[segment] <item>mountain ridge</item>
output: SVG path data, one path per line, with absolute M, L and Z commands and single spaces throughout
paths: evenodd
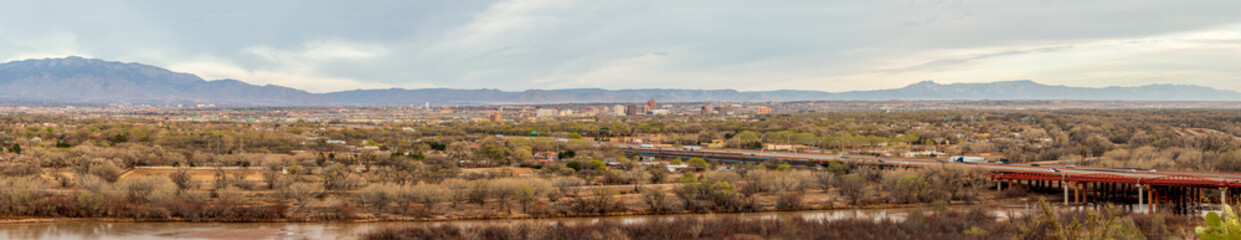
M 601 88 L 533 89 L 522 91 L 504 91 L 496 89 L 464 89 L 442 88 L 406 89 L 400 88 L 350 90 L 316 94 L 297 89 L 268 84 L 260 86 L 233 79 L 205 80 L 193 74 L 174 72 L 163 68 L 137 63 L 127 63 L 71 56 L 63 58 L 29 59 L 0 64 L 0 100 L 23 102 L 140 103 L 144 104 L 209 103 L 232 106 L 384 106 L 433 104 L 438 105 L 475 105 L 642 102 L 656 98 L 662 102 L 772 102 L 818 100 L 840 101 L 859 100 L 872 101 L 883 100 L 1126 100 L 1177 101 L 1241 101 L 1241 93 L 1195 85 L 1173 84 L 1152 84 L 1140 86 L 1076 87 L 1043 84 L 1030 80 L 1001 81 L 982 83 L 956 83 L 944 84 L 929 80 L 917 82 L 900 88 L 837 92 L 788 89 L 764 91 L 741 91 L 730 89 L 697 89 L 651 88 L 610 90 Z

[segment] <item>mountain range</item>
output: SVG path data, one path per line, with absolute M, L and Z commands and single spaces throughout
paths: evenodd
M 344 91 L 318 94 L 276 85 L 259 86 L 232 79 L 206 80 L 194 75 L 136 63 L 125 63 L 76 57 L 16 61 L 0 64 L 0 102 L 93 103 L 178 104 L 206 103 L 227 106 L 384 106 L 407 105 L 468 105 L 637 102 L 655 99 L 664 102 L 732 102 L 755 101 L 854 100 L 932 99 L 939 100 L 1137 100 L 1160 101 L 1241 101 L 1241 93 L 1199 86 L 1162 84 L 1133 87 L 1112 87 L 1094 88 L 1047 85 L 1027 80 L 984 83 L 963 83 L 943 84 L 925 81 L 895 89 L 839 92 L 792 90 L 758 91 L 672 89 L 627 89 L 623 90 L 589 89 L 530 90 L 515 92 L 490 89 L 377 89 Z

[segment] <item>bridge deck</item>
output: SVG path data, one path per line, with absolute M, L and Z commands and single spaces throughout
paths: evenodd
M 718 150 L 707 149 L 692 151 L 661 148 L 635 148 L 631 147 L 624 150 L 629 154 L 671 158 L 701 158 L 711 161 L 737 163 L 753 163 L 772 164 L 787 163 L 794 167 L 807 168 L 815 168 L 831 162 L 848 162 L 862 164 L 889 166 L 920 167 L 948 164 L 963 164 L 988 171 L 992 179 L 1009 180 L 1035 180 L 1104 183 L 1145 184 L 1159 186 L 1173 186 L 1207 188 L 1234 188 L 1241 187 L 1241 174 L 1233 173 L 1180 171 L 1123 169 L 1088 166 L 1078 166 L 1069 169 L 1065 165 L 1049 164 L 1038 166 L 1011 164 L 963 163 L 940 162 L 934 159 L 918 158 L 889 158 L 859 157 L 841 158 L 831 155 L 807 153 L 767 152 L 734 149 Z M 1060 172 L 1052 171 L 1053 167 Z

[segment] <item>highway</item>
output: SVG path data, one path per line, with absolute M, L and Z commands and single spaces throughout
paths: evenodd
M 1086 182 L 1102 181 L 1106 182 L 1205 187 L 1241 187 L 1241 174 L 1237 173 L 1160 170 L 1099 167 L 1095 166 L 1077 166 L 1072 168 L 1059 164 L 1042 164 L 1038 167 L 1027 164 L 958 163 L 952 162 L 944 162 L 929 158 L 897 158 L 850 155 L 844 158 L 828 154 L 780 152 L 734 149 L 702 149 L 690 151 L 682 149 L 650 147 L 644 148 L 639 145 L 615 144 L 620 148 L 637 153 L 659 154 L 667 156 L 700 156 L 704 158 L 727 159 L 752 158 L 782 161 L 787 161 L 791 164 L 811 162 L 822 163 L 831 161 L 848 162 L 875 165 L 921 167 L 937 165 L 965 165 L 1001 174 L 1014 174 L 1035 175 L 1041 180 L 1047 180 L 1054 175 L 1071 181 Z

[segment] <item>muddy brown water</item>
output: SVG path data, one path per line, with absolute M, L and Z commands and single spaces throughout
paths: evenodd
M 83 221 L 73 221 L 42 223 L 0 224 L 0 239 L 86 239 L 109 240 L 188 239 L 359 239 L 363 234 L 376 230 L 395 227 L 453 224 L 466 226 L 496 224 L 528 223 L 539 224 L 561 222 L 568 224 L 580 224 L 604 221 L 616 221 L 624 223 L 665 220 L 681 217 L 689 217 L 706 219 L 730 216 L 745 219 L 787 219 L 800 218 L 829 220 L 850 218 L 902 220 L 913 211 L 926 211 L 922 209 L 904 208 L 898 209 L 825 210 L 722 214 L 703 214 L 569 218 L 506 220 L 485 220 L 422 222 L 337 223 L 126 223 Z M 1005 205 L 1007 206 L 987 206 L 996 215 L 1004 218 L 1016 212 L 1023 212 L 1030 208 L 1026 206 Z M 953 208 L 958 209 L 983 208 L 977 206 Z

